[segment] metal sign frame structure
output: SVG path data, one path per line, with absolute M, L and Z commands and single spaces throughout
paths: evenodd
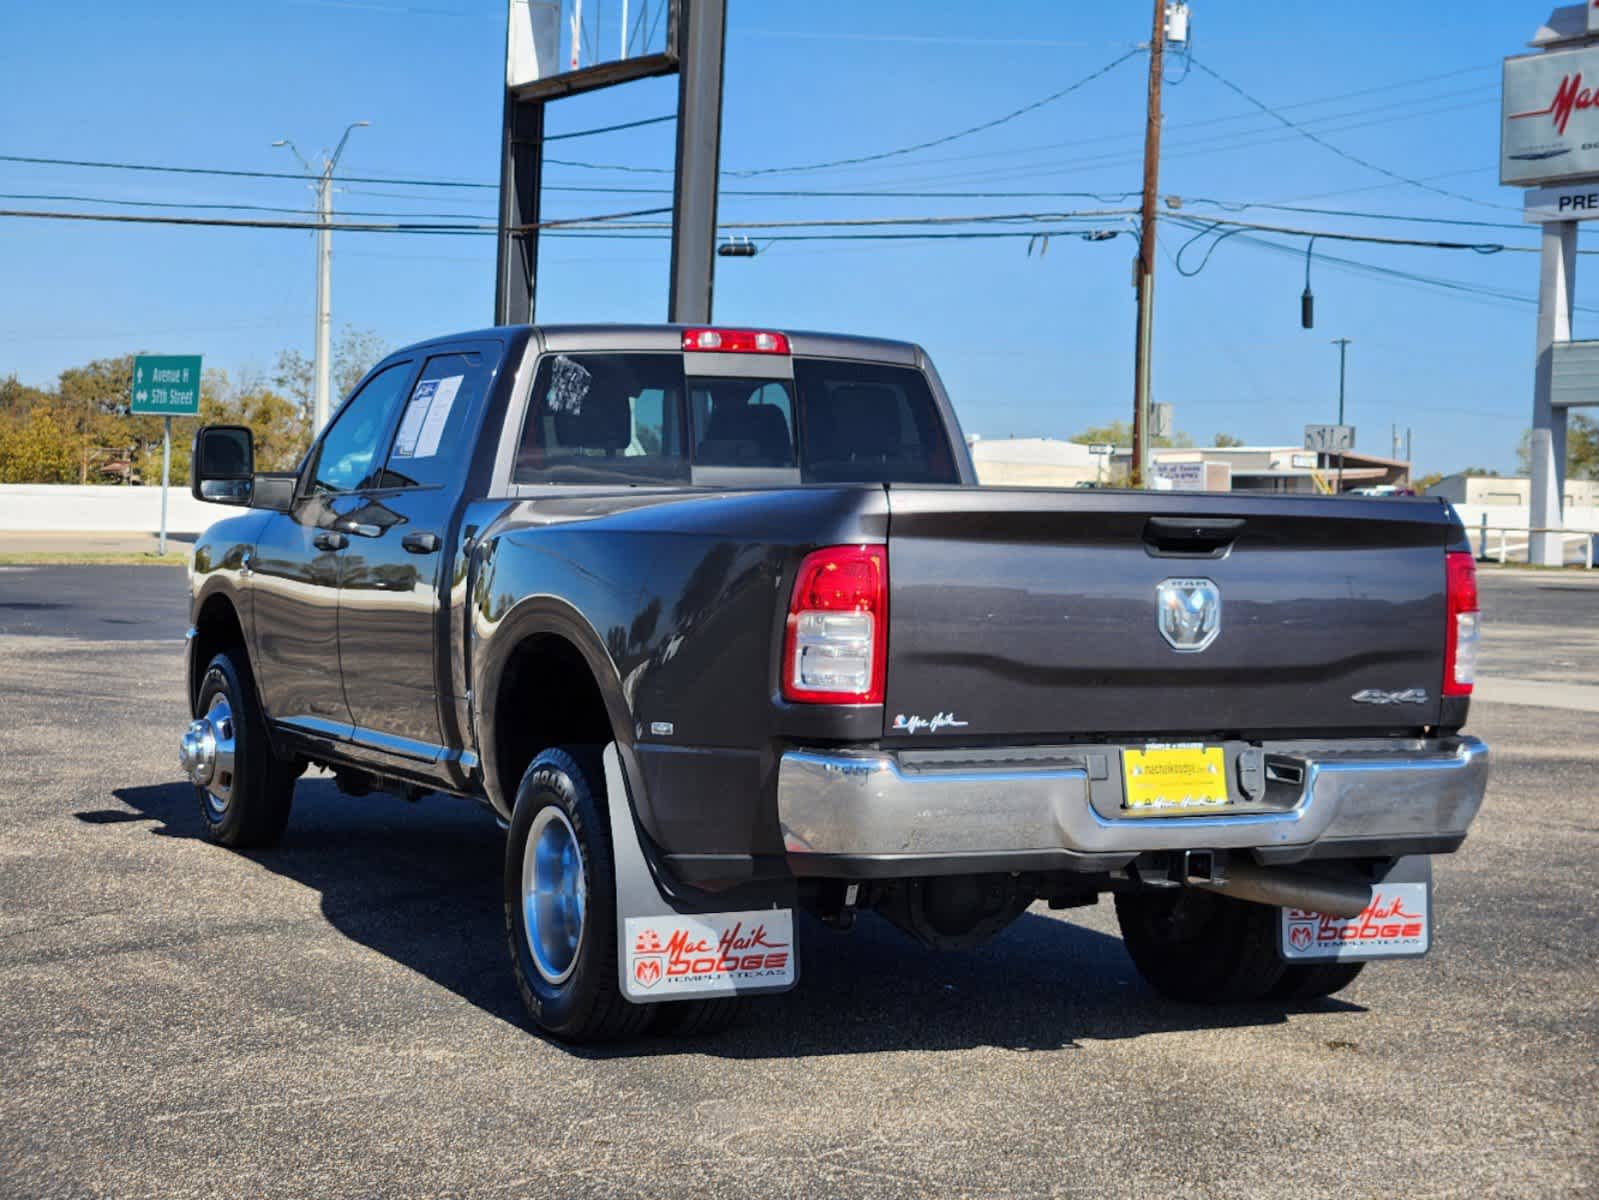
M 530 323 L 535 313 L 546 107 L 559 99 L 641 79 L 676 73 L 679 77 L 668 321 L 703 324 L 711 319 L 719 172 L 726 0 L 667 0 L 666 49 L 572 70 L 540 73 L 539 60 L 557 57 L 540 38 L 559 37 L 559 5 L 548 0 L 508 0 L 506 89 L 502 123 L 502 157 L 494 316 L 496 324 Z
M 1578 404 L 1564 397 L 1557 404 L 1554 385 L 1557 348 L 1571 343 L 1577 251 L 1577 233 L 1580 221 L 1599 217 L 1599 209 L 1588 208 L 1588 193 L 1599 192 L 1599 175 L 1547 185 L 1526 193 L 1525 220 L 1541 226 L 1540 269 L 1532 423 L 1529 445 L 1530 502 L 1529 523 L 1529 531 L 1528 562 L 1538 565 L 1563 565 L 1563 540 L 1568 411 Z M 1539 31 L 1534 43 L 1550 55 L 1599 45 L 1599 10 L 1590 3 L 1556 10 L 1549 24 Z

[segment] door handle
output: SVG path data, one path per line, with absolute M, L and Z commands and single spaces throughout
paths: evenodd
M 323 531 L 316 534 L 313 539 L 313 543 L 316 548 L 325 551 L 336 551 L 341 550 L 347 546 L 349 540 L 345 534 L 334 531 Z
M 1156 556 L 1217 558 L 1223 556 L 1244 531 L 1246 522 L 1236 518 L 1176 518 L 1152 517 L 1147 520 L 1143 533 L 1143 539 L 1148 552 Z
M 440 540 L 437 534 L 432 532 L 414 532 L 405 535 L 402 539 L 402 547 L 408 552 L 418 554 L 424 554 L 436 552 L 440 545 Z

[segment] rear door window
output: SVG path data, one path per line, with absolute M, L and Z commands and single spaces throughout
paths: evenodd
M 804 482 L 958 483 L 958 476 L 946 434 L 925 376 L 915 368 L 838 360 L 797 358 L 793 363 L 798 399 L 801 466 Z
M 464 478 L 471 451 L 471 421 L 492 379 L 495 359 L 492 353 L 473 351 L 436 355 L 428 359 L 409 395 L 377 486 L 387 488 L 456 484 Z
M 604 354 L 548 354 L 540 360 L 512 474 L 513 483 L 667 484 L 689 481 L 682 360 L 679 354 L 608 353 Z

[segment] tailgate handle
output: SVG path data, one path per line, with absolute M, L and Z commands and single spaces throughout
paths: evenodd
M 1150 553 L 1157 555 L 1188 557 L 1221 557 L 1243 531 L 1246 521 L 1241 518 L 1177 518 L 1151 517 L 1146 522 L 1143 539 Z

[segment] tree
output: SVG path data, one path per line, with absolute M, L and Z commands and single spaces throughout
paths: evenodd
M 0 424 L 0 483 L 71 483 L 78 476 L 79 463 L 71 439 L 46 407 L 41 405 L 33 408 L 24 419 Z
M 56 422 L 64 428 L 79 460 L 78 483 L 87 483 L 98 475 L 97 464 L 111 458 L 134 458 L 142 442 L 160 439 L 160 417 L 128 417 L 134 354 L 93 360 L 82 367 L 70 368 L 61 373 L 54 405 Z
M 1583 414 L 1572 412 L 1568 419 L 1566 454 L 1566 477 L 1570 479 L 1599 480 L 1599 422 Z M 1524 475 L 1530 474 L 1530 454 L 1531 430 L 1523 433 L 1517 452 L 1520 472 Z
M 1244 440 L 1228 433 L 1216 433 L 1211 444 L 1216 448 L 1234 448 L 1246 445 Z
M 1090 427 L 1071 437 L 1070 442 L 1086 444 L 1107 443 L 1122 447 L 1131 446 L 1132 432 L 1129 422 L 1114 421 L 1104 425 Z M 1193 446 L 1192 439 L 1186 434 L 1180 433 L 1171 437 L 1153 437 L 1150 442 L 1151 446 L 1162 448 L 1185 448 Z
M 387 353 L 387 343 L 376 331 L 345 326 L 333 341 L 331 378 L 333 394 L 330 403 L 335 409 L 343 397 L 347 396 L 371 367 Z M 277 389 L 299 404 L 309 414 L 314 399 L 315 383 L 314 362 L 292 348 L 280 351 L 272 381 Z
M 1442 481 L 1445 477 L 1442 472 L 1432 472 L 1413 479 L 1410 486 L 1418 493 L 1424 493 L 1431 487 Z

